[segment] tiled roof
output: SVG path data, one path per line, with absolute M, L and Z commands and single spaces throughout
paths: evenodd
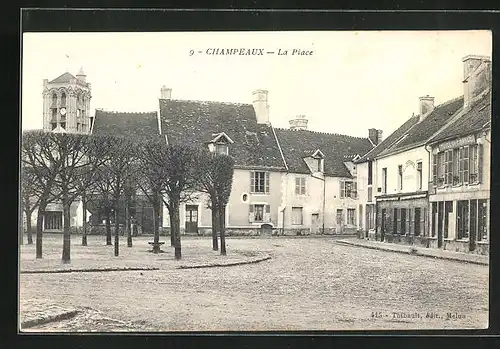
M 77 79 L 73 75 L 68 72 L 66 72 L 48 83 L 68 83 L 73 79 Z
M 303 158 L 318 149 L 325 155 L 324 162 L 324 174 L 332 176 L 351 177 L 350 173 L 344 164 L 344 161 L 349 161 L 343 155 L 365 154 L 373 147 L 368 138 L 361 138 L 344 135 L 317 132 L 306 130 L 275 129 L 277 136 L 290 172 L 308 174 L 310 172 Z
M 206 147 L 206 143 L 212 140 L 217 133 L 224 132 L 234 143 L 229 146 L 229 154 L 234 158 L 236 167 L 259 168 L 259 167 L 272 168 L 285 171 L 285 166 L 271 126 L 263 124 L 258 124 L 253 106 L 249 104 L 241 104 L 183 100 L 171 100 L 159 99 L 162 133 L 167 135 L 169 144 L 185 144 L 197 147 Z
M 469 134 L 479 131 L 488 125 L 488 128 L 492 118 L 491 111 L 491 92 L 488 92 L 472 106 L 470 110 L 449 125 L 437 135 L 430 140 L 430 142 L 444 141 L 444 140 Z
M 458 97 L 460 98 L 453 99 L 435 107 L 433 111 L 422 121 L 417 123 L 406 132 L 403 135 L 404 139 L 398 140 L 383 151 L 378 154 L 380 155 L 387 155 L 399 150 L 407 149 L 415 146 L 419 146 L 423 144 L 451 120 L 454 115 L 463 107 L 463 97 Z
M 391 134 L 380 143 L 374 148 L 367 153 L 363 155 L 360 159 L 356 160 L 355 163 L 360 163 L 368 161 L 369 159 L 373 159 L 393 144 L 398 140 L 412 127 L 418 122 L 419 116 L 413 116 L 410 118 Z
M 96 110 L 93 129 L 92 133 L 99 135 L 126 136 L 132 140 L 149 139 L 155 137 L 159 137 L 158 123 L 157 118 L 157 112 L 119 112 Z

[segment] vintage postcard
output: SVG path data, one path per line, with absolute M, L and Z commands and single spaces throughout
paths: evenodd
M 460 31 L 116 32 L 24 33 L 22 37 L 22 128 L 19 224 L 19 332 L 45 332 L 160 332 L 487 329 L 489 322 L 490 156 L 491 142 L 492 36 L 491 31 Z

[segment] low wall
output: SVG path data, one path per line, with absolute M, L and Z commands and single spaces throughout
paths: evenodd
M 472 253 L 482 255 L 489 255 L 489 243 L 476 243 L 476 248 L 470 252 L 469 243 L 470 242 L 466 241 L 444 240 L 443 244 L 443 248 L 446 250 L 457 252 Z

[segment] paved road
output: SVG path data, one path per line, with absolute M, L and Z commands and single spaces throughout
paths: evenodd
M 228 239 L 228 253 L 233 248 L 264 250 L 273 256 L 272 260 L 253 265 L 224 268 L 127 272 L 54 274 L 21 274 L 21 300 L 26 299 L 54 302 L 62 306 L 87 307 L 98 310 L 109 318 L 134 322 L 137 330 L 177 331 L 322 330 L 483 328 L 488 326 L 488 267 L 340 245 L 329 239 L 295 239 L 274 238 L 270 239 Z M 88 331 L 90 327 L 97 331 L 119 330 L 120 325 L 108 327 L 100 323 L 75 319 L 54 325 L 46 325 L 40 330 L 77 331 Z M 134 325 L 123 325 L 125 331 Z

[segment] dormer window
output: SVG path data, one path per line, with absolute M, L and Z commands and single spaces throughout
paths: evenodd
M 230 144 L 234 143 L 230 137 L 229 139 L 229 136 L 223 132 L 220 133 L 211 135 L 215 138 L 208 142 L 208 146 L 211 152 L 212 152 L 216 153 L 214 154 L 229 155 L 229 144 Z
M 220 143 L 215 145 L 215 152 L 218 154 L 224 155 L 228 155 L 228 145 L 224 143 Z
M 318 172 L 323 172 L 324 170 L 324 155 L 319 149 L 315 151 L 312 157 L 315 159 L 315 170 Z

